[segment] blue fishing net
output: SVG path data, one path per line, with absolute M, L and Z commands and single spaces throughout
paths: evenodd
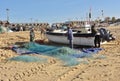
M 60 55 L 56 57 L 63 61 L 63 65 L 66 66 L 71 66 L 78 65 L 80 63 L 77 59 L 77 58 L 69 56 L 70 55 Z
M 58 47 L 53 46 L 41 45 L 38 44 L 33 42 L 29 42 L 31 43 L 26 43 L 22 46 L 28 50 L 33 51 L 31 52 L 44 53 L 47 51 L 54 50 Z
M 35 56 L 26 55 L 23 55 L 19 56 L 13 57 L 7 60 L 16 61 L 31 62 L 46 62 L 48 60 L 45 58 L 43 58 Z
M 0 33 L 11 32 L 13 31 L 8 28 L 3 26 L 0 26 Z
M 24 46 L 26 49 L 36 53 L 37 51 L 38 54 L 42 54 L 51 56 L 55 56 L 62 55 L 71 54 L 78 53 L 78 51 L 72 49 L 67 47 L 58 47 L 54 46 L 42 45 L 32 42 L 24 44 Z
M 78 58 L 82 58 L 87 57 L 85 58 L 90 58 L 94 55 L 93 54 L 85 53 L 83 52 L 79 54 L 72 54 L 71 56 Z
M 5 27 L 1 26 L 0 27 L 0 33 L 3 33 L 7 31 L 7 29 Z
M 36 53 L 41 54 L 49 56 L 55 57 L 63 61 L 64 64 L 63 65 L 67 66 L 71 66 L 79 64 L 79 63 L 76 58 L 69 56 L 71 54 L 78 53 L 78 51 L 72 49 L 67 47 L 60 47 L 52 46 L 44 45 L 40 45 L 36 43 L 32 42 L 24 44 L 24 47 L 29 50 L 31 51 L 38 52 Z
M 89 58 L 93 58 L 93 54 L 95 54 L 100 50 L 102 49 L 93 48 L 87 49 L 83 49 L 82 51 L 74 49 L 72 49 L 68 47 L 62 47 L 58 46 L 60 47 L 55 46 L 43 45 L 38 44 L 34 42 L 28 42 L 30 43 L 25 43 L 22 47 L 22 48 L 17 47 L 13 47 L 14 50 L 19 54 L 32 54 L 30 53 L 35 54 L 33 53 L 38 54 L 40 54 L 50 56 L 55 57 L 63 61 L 64 65 L 67 66 L 72 66 L 76 65 L 80 63 L 88 63 L 84 61 L 78 61 L 78 58 L 82 58 L 86 57 Z M 28 55 L 26 59 L 30 59 L 33 57 L 28 57 Z M 24 58 L 22 57 L 18 57 L 20 58 L 24 60 Z

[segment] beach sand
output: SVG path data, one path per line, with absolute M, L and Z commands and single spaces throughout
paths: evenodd
M 11 57 L 16 56 L 18 55 L 8 47 L 16 43 L 20 43 L 29 42 L 29 33 L 28 31 L 24 32 L 17 32 L 0 34 L 0 81 L 120 81 L 120 32 L 120 26 L 117 26 L 113 27 L 107 27 L 116 38 L 116 40 L 115 41 L 111 41 L 101 46 L 101 48 L 103 48 L 104 49 L 97 54 L 107 56 L 103 59 L 91 59 L 87 60 L 90 62 L 87 64 L 81 64 L 74 66 L 63 66 L 61 61 L 55 58 L 47 56 L 45 56 L 48 60 L 48 62 L 47 63 L 29 62 L 31 63 L 12 61 L 7 61 L 5 60 Z M 40 32 L 35 32 L 35 38 L 36 40 L 41 39 L 41 37 Z M 47 44 L 47 39 L 46 42 Z

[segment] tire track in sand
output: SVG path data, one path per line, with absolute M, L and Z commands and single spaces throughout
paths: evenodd
M 79 65 L 77 66 L 72 68 L 68 71 L 58 77 L 55 81 L 73 81 L 76 77 L 77 79 L 77 76 L 82 74 L 83 73 L 85 72 L 82 70 L 88 68 L 84 65 Z
M 32 77 L 38 75 L 43 75 L 48 76 L 51 74 L 45 70 L 46 66 L 48 68 L 49 67 L 56 64 L 58 62 L 54 59 L 50 59 L 48 63 L 41 63 L 43 64 L 39 63 L 27 63 L 29 64 L 25 63 L 23 64 L 20 62 L 13 62 L 9 63 L 9 67 L 3 66 L 1 66 L 1 68 L 2 74 L 5 74 L 5 71 L 9 71 L 7 70 L 11 71 L 9 70 L 13 71 L 8 74 L 5 75 L 7 76 L 2 75 L 1 79 L 0 80 L 3 80 L 4 81 L 6 76 L 6 80 L 7 79 L 11 81 L 24 81 L 22 80 L 27 81 L 26 77 L 27 78 Z M 12 64 L 16 64 L 16 66 L 12 66 Z M 25 65 L 27 67 L 22 67 Z

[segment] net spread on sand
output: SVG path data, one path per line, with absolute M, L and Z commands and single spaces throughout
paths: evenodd
M 35 56 L 25 55 L 20 55 L 22 56 L 18 56 L 8 59 L 11 60 L 17 61 L 30 62 L 46 62 L 47 59 Z
M 92 58 L 93 56 L 93 54 L 95 54 L 102 49 L 98 48 L 100 49 L 96 48 L 90 48 L 89 50 L 87 49 L 83 49 L 82 51 L 74 49 L 72 49 L 68 47 L 59 47 L 55 46 L 41 45 L 34 42 L 29 42 L 31 43 L 25 43 L 22 47 L 22 48 L 15 46 L 13 48 L 11 48 L 19 54 L 40 54 L 50 56 L 55 57 L 63 61 L 64 63 L 64 65 L 69 66 L 78 65 L 76 64 L 82 63 L 86 63 L 88 62 L 84 60 L 80 60 L 80 58 L 86 57 L 89 58 L 87 57 Z M 27 62 L 25 61 L 29 62 L 33 61 L 32 62 L 38 61 L 40 60 L 41 61 L 45 59 L 38 59 L 39 57 L 37 58 L 32 56 L 28 56 L 24 55 L 26 56 L 19 56 L 11 58 L 10 60 L 14 60 L 19 61 L 21 60 Z

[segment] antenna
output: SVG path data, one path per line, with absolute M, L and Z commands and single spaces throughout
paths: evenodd
M 101 16 L 103 20 L 104 18 L 104 12 L 105 11 L 101 10 Z

